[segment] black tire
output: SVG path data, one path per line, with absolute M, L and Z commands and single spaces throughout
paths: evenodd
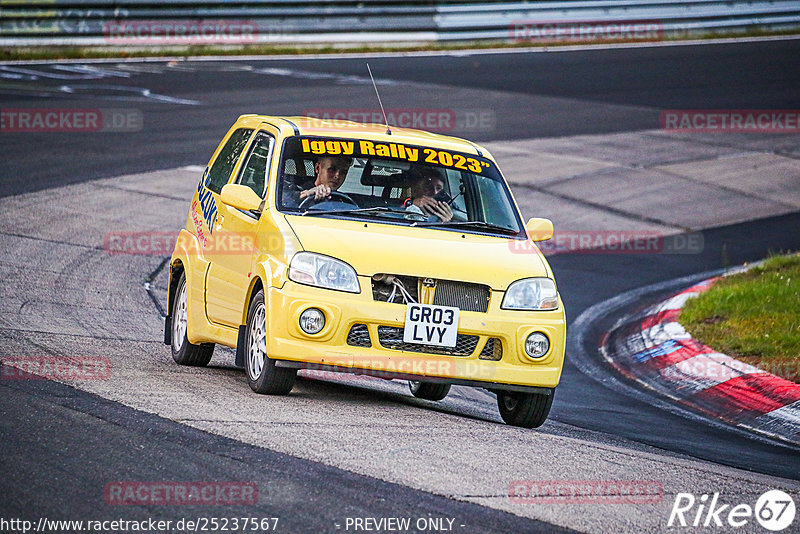
M 427 400 L 436 401 L 444 399 L 449 392 L 451 385 L 446 383 L 434 383 L 418 381 L 409 381 L 409 388 L 411 392 L 415 397 Z
M 213 355 L 215 345 L 211 343 L 201 344 L 193 344 L 188 341 L 187 332 L 187 312 L 188 302 L 185 273 L 182 273 L 177 286 L 174 296 L 171 317 L 171 350 L 174 361 L 180 365 L 195 366 L 206 366 L 210 361 Z
M 250 387 L 255 393 L 274 395 L 284 395 L 289 393 L 293 387 L 298 369 L 277 367 L 274 360 L 270 359 L 266 353 L 266 311 L 263 290 L 260 290 L 252 299 L 248 313 L 246 329 L 244 352 L 245 358 L 245 370 Z
M 506 391 L 497 391 L 497 398 L 498 406 L 502 419 L 509 425 L 525 428 L 535 428 L 541 426 L 547 418 L 554 398 L 554 389 L 550 395 L 535 393 L 525 393 Z

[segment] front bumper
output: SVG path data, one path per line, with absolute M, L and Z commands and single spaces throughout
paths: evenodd
M 529 312 L 500 310 L 503 292 L 493 292 L 486 313 L 462 311 L 459 318 L 459 334 L 479 336 L 474 350 L 467 356 L 455 356 L 386 348 L 379 341 L 378 326 L 404 327 L 406 305 L 373 300 L 371 292 L 362 288 L 370 288 L 369 278 L 359 277 L 362 289 L 359 295 L 306 286 L 289 281 L 280 288 L 270 287 L 267 296 L 268 318 L 268 355 L 282 366 L 365 373 L 390 378 L 417 379 L 480 386 L 492 389 L 508 389 L 553 388 L 557 386 L 563 364 L 565 339 L 565 316 L 560 301 L 558 310 L 543 312 Z M 524 354 L 524 340 L 533 331 L 544 332 L 550 340 L 550 351 L 542 358 L 533 361 Z M 321 310 L 327 319 L 320 333 L 308 335 L 299 328 L 299 315 L 310 306 Z M 346 342 L 352 325 L 366 325 L 371 343 L 369 347 L 352 346 Z M 502 344 L 502 358 L 497 361 L 480 359 L 488 338 L 497 338 Z

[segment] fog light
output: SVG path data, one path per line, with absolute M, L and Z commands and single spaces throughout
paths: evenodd
M 319 309 L 313 308 L 309 308 L 302 313 L 299 320 L 300 327 L 306 334 L 315 334 L 321 331 L 325 324 L 325 316 Z
M 539 332 L 535 332 L 529 335 L 525 343 L 525 350 L 528 356 L 532 358 L 541 358 L 549 351 L 549 339 L 543 334 Z

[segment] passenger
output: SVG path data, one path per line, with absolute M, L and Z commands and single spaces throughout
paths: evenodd
M 350 157 L 339 157 L 325 156 L 318 159 L 314 165 L 315 177 L 297 177 L 295 180 L 284 178 L 282 204 L 288 207 L 296 207 L 307 198 L 312 197 L 318 201 L 328 198 L 332 191 L 336 191 L 343 183 L 353 161 Z
M 410 192 L 411 196 L 405 202 L 406 211 L 427 217 L 430 222 L 440 221 L 445 222 L 449 221 L 454 217 L 449 204 L 434 198 L 443 191 L 445 183 L 443 178 L 439 171 L 430 167 L 418 167 L 412 172 L 414 177 Z

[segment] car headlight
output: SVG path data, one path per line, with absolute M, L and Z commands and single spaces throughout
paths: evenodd
M 501 308 L 505 309 L 528 310 L 553 310 L 558 308 L 558 300 L 555 282 L 549 278 L 527 278 L 515 282 L 510 285 L 507 290 L 502 301 Z
M 299 283 L 323 288 L 355 293 L 360 293 L 360 287 L 355 270 L 345 262 L 331 257 L 309 252 L 297 252 L 291 261 L 289 269 L 289 279 Z

